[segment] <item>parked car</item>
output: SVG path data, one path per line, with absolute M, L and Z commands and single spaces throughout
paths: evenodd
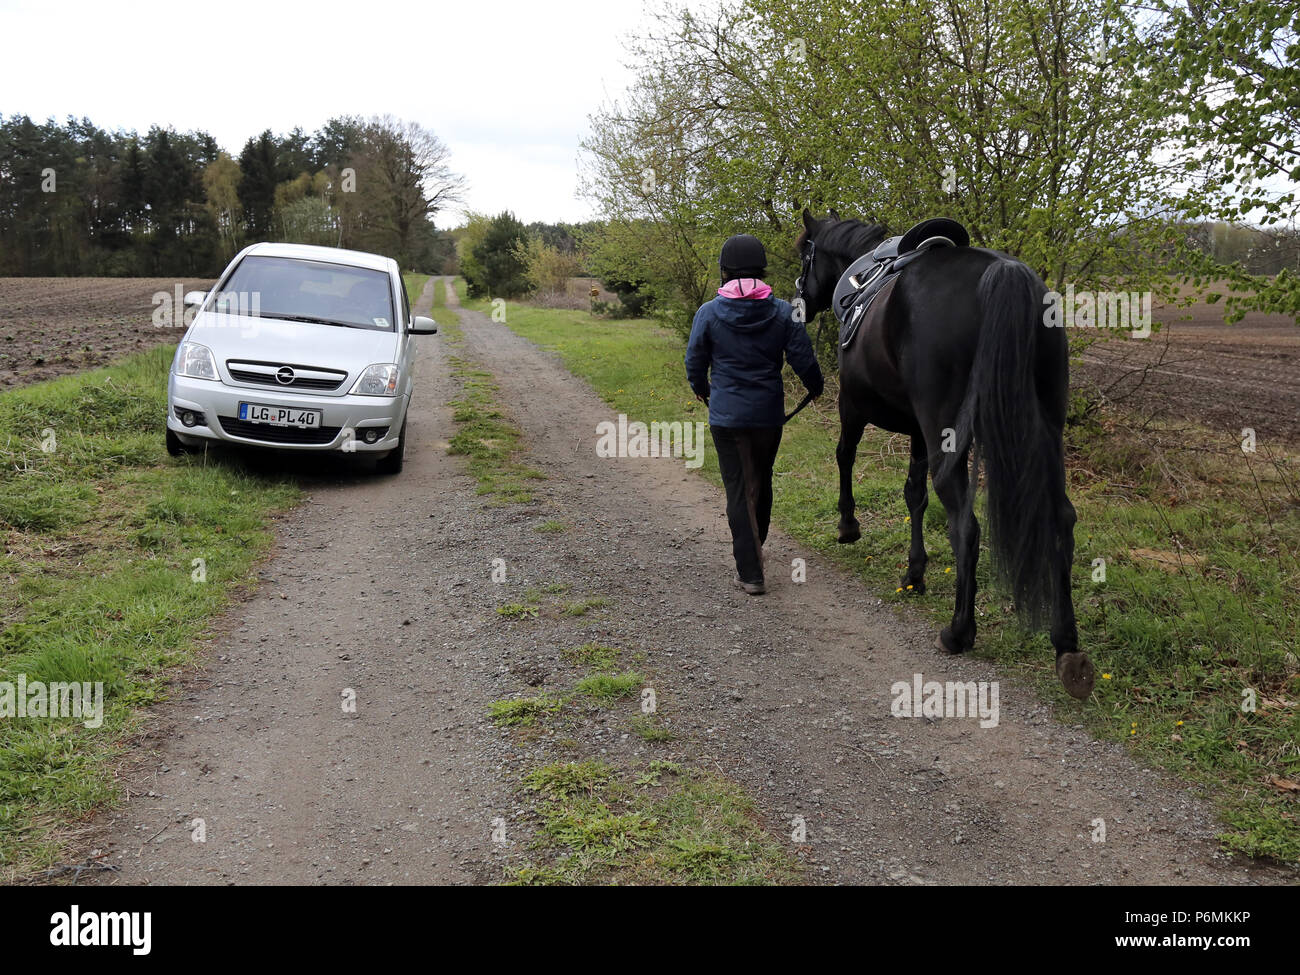
M 187 293 L 184 305 L 197 310 L 177 349 L 169 375 L 166 444 L 173 456 L 210 440 L 281 450 L 358 452 L 377 455 L 380 472 L 397 474 L 403 466 L 407 413 L 413 385 L 414 335 L 436 333 L 436 324 L 426 316 L 412 317 L 398 265 L 390 258 L 350 250 L 294 244 L 260 243 L 244 249 L 232 261 L 212 291 Z

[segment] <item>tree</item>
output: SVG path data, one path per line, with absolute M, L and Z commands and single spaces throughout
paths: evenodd
M 273 231 L 273 214 L 277 181 L 277 155 L 274 139 L 269 129 L 256 138 L 247 140 L 239 159 L 239 165 L 242 175 L 238 188 L 239 199 L 245 215 L 247 239 L 254 241 L 271 239 Z
M 524 294 L 529 288 L 525 264 L 519 255 L 519 249 L 527 245 L 527 233 L 522 223 L 511 213 L 506 211 L 491 219 L 479 214 L 471 214 L 459 244 L 461 274 L 465 277 L 470 295 L 508 298 Z
M 451 170 L 447 163 L 449 150 L 436 136 L 416 123 L 404 123 L 387 116 L 372 118 L 361 131 L 361 145 L 349 156 L 349 162 L 356 170 L 358 205 L 361 223 L 357 231 L 359 243 L 369 249 L 392 254 L 402 266 L 409 267 L 416 253 L 423 249 L 426 229 L 433 217 L 450 203 L 458 200 L 465 184 L 464 178 Z
M 1187 211 L 1192 220 L 1209 216 L 1230 221 L 1254 217 L 1264 226 L 1295 223 L 1300 210 L 1300 64 L 1300 6 L 1247 0 L 1157 0 L 1156 9 L 1161 15 L 1145 48 L 1144 73 L 1154 91 L 1176 94 L 1186 113 L 1177 131 L 1189 153 L 1211 174 L 1210 200 Z M 1227 300 L 1228 320 L 1236 320 L 1252 308 L 1300 316 L 1300 279 L 1292 268 L 1271 276 L 1252 275 L 1240 265 L 1207 259 L 1203 267 L 1206 278 L 1226 277 L 1231 286 L 1246 292 Z
M 1174 293 L 1162 263 L 1183 260 L 1173 222 L 1203 186 L 1188 186 L 1186 150 L 1169 137 L 1179 106 L 1134 81 L 1133 53 L 1140 40 L 1133 16 L 1104 0 L 902 0 L 869 6 L 812 0 L 725 0 L 707 13 L 669 7 L 628 52 L 641 71 L 624 99 L 598 112 L 584 146 L 585 192 L 610 222 L 599 260 L 625 279 L 639 279 L 683 321 L 713 287 L 718 246 L 732 232 L 755 232 L 768 246 L 771 283 L 788 294 L 797 270 L 792 245 L 804 205 L 883 223 L 899 232 L 919 218 L 945 213 L 966 223 L 978 243 L 1016 253 L 1056 286 L 1122 280 L 1138 289 Z
M 242 232 L 242 207 L 239 199 L 238 190 L 241 174 L 238 164 L 227 154 L 223 152 L 205 168 L 202 178 L 207 208 L 218 233 L 220 259 L 227 262 L 239 248 Z
M 529 232 L 524 241 L 515 244 L 515 255 L 523 265 L 523 275 L 530 291 L 544 296 L 551 297 L 566 294 L 569 280 L 581 273 L 582 261 L 577 252 L 549 243 L 542 236 Z

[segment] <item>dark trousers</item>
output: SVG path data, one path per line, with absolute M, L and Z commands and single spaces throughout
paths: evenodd
M 733 541 L 733 552 L 739 577 L 746 582 L 763 582 L 761 548 L 768 534 L 771 513 L 773 468 L 782 435 L 782 427 L 731 428 L 714 426 L 711 431 L 727 496 L 727 515 Z M 751 522 L 750 497 L 751 490 L 753 507 Z

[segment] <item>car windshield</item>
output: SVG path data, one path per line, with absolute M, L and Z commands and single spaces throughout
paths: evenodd
M 396 323 L 388 273 L 355 266 L 292 258 L 250 255 L 242 260 L 210 307 L 211 311 L 374 330 L 393 331 Z

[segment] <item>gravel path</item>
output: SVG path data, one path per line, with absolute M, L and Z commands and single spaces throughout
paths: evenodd
M 564 678 L 560 649 L 592 639 L 644 653 L 673 742 L 654 746 L 592 722 L 580 734 L 611 755 L 669 757 L 719 769 L 749 790 L 774 834 L 789 835 L 796 816 L 807 822 L 807 842 L 797 848 L 812 883 L 1240 884 L 1295 881 L 1295 873 L 1218 854 L 1212 809 L 1167 776 L 1135 765 L 1122 748 L 1055 721 L 1029 690 L 1000 680 L 1000 724 L 983 729 L 975 719 L 902 719 L 891 716 L 891 687 L 897 680 L 998 681 L 988 662 L 939 656 L 928 628 L 898 616 L 847 575 L 775 531 L 768 544 L 770 594 L 757 600 L 734 590 L 721 492 L 672 459 L 600 459 L 595 454 L 596 425 L 610 409 L 555 359 L 478 312 L 461 310 L 467 356 L 495 374 L 505 407 L 524 431 L 528 463 L 546 473 L 530 506 L 490 507 L 444 446 L 454 427 L 444 403 L 454 395 L 441 339 L 424 340 L 405 471 L 399 478 L 341 475 L 330 466 L 307 478 L 312 500 L 286 518 L 262 588 L 217 628 L 203 667 L 165 709 L 139 754 L 129 802 L 107 817 L 95 843 L 120 869 L 112 883 L 449 883 L 497 881 L 526 845 L 491 842 L 492 821 L 527 822 L 515 796 L 517 773 L 544 750 L 485 721 L 487 704 Z M 501 619 L 494 607 L 551 582 L 609 603 L 581 618 Z M 781 568 L 806 559 L 808 581 L 797 585 Z M 565 522 L 566 532 L 539 534 L 535 526 L 548 518 Z M 508 582 L 490 581 L 493 558 L 507 561 Z M 340 693 L 356 689 L 357 713 L 342 713 Z M 202 816 L 208 840 L 194 844 L 188 825 Z M 1105 819 L 1106 842 L 1092 841 L 1095 819 Z

